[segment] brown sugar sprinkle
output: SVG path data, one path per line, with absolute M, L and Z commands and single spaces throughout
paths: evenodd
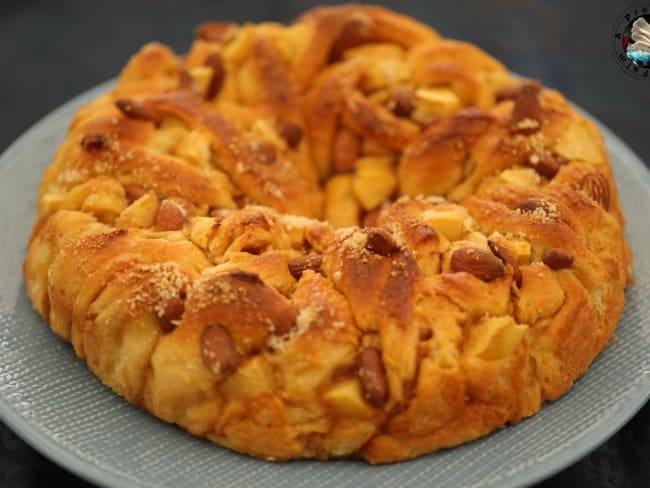
M 162 116 L 159 112 L 139 102 L 126 98 L 120 98 L 115 101 L 116 106 L 127 118 L 136 119 L 147 121 L 151 121 L 154 125 L 158 126 L 161 122 Z
M 541 208 L 546 210 L 548 202 L 538 199 L 534 199 L 530 198 L 532 199 L 527 199 L 515 206 L 515 209 L 520 210 L 524 212 L 533 212 L 536 210 Z
M 563 269 L 572 266 L 574 258 L 569 252 L 563 249 L 559 248 L 551 248 L 546 250 L 543 254 L 542 259 L 543 263 L 555 270 Z
M 226 73 L 222 57 L 220 53 L 210 53 L 205 59 L 203 63 L 206 66 L 212 68 L 213 73 L 206 92 L 206 99 L 210 100 L 211 99 L 218 95 L 222 88 Z
M 140 284 L 129 298 L 126 303 L 128 313 L 133 317 L 153 303 L 153 311 L 161 320 L 163 329 L 168 326 L 173 327 L 170 321 L 179 319 L 183 312 L 184 306 L 185 291 L 188 285 L 188 279 L 175 263 L 154 263 L 147 265 L 142 265 L 137 269 L 133 271 L 139 278 Z M 181 303 L 174 303 L 177 299 L 181 299 Z
M 293 122 L 286 120 L 282 119 L 278 119 L 276 123 L 276 127 L 279 135 L 284 139 L 287 144 L 289 148 L 294 149 L 298 146 L 303 136 L 303 131 L 301 127 L 297 124 Z
M 359 359 L 360 363 L 359 376 L 361 380 L 362 388 L 364 396 L 373 406 L 380 407 L 385 404 L 388 397 L 388 385 L 386 373 L 382 358 L 382 354 L 379 349 L 372 347 L 366 347 L 361 351 Z
M 512 255 L 505 247 L 494 241 L 488 240 L 488 245 L 491 251 L 498 257 L 506 264 L 511 266 L 513 270 L 513 279 L 518 287 L 520 287 L 522 282 L 522 273 L 520 269 L 519 265 L 517 261 Z
M 464 247 L 455 250 L 451 256 L 450 265 L 453 272 L 467 272 L 486 282 L 492 281 L 503 276 L 505 272 L 504 266 L 501 260 L 493 255 L 492 253 L 483 249 L 472 247 Z
M 367 250 L 379 255 L 388 257 L 393 255 L 398 252 L 400 248 L 387 230 L 375 227 L 371 227 L 367 229 L 367 240 L 365 246 Z
M 388 107 L 397 117 L 409 117 L 415 108 L 415 100 L 416 98 L 415 93 L 411 88 L 401 87 L 394 91 L 388 103 Z
M 84 135 L 80 143 L 82 148 L 87 151 L 94 152 L 99 151 L 108 147 L 109 141 L 107 137 L 103 133 L 97 132 L 91 132 Z
M 322 263 L 322 255 L 306 255 L 288 259 L 288 267 L 290 272 L 294 278 L 299 279 L 304 271 L 309 269 L 315 271 L 320 271 Z
M 104 248 L 108 243 L 128 234 L 129 233 L 128 229 L 121 228 L 119 229 L 114 229 L 109 231 L 80 238 L 74 241 L 72 245 L 72 252 L 74 256 L 78 256 L 83 253 L 88 249 L 94 249 L 96 250 Z

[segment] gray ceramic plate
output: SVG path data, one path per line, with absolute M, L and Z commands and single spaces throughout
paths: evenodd
M 628 221 L 628 237 L 634 250 L 636 285 L 627 291 L 628 302 L 615 339 L 589 370 L 564 397 L 544 407 L 538 415 L 478 441 L 411 461 L 387 466 L 373 467 L 359 461 L 267 463 L 242 456 L 196 438 L 131 406 L 100 383 L 74 355 L 70 346 L 56 338 L 32 309 L 24 290 L 21 267 L 35 213 L 35 200 L 41 176 L 65 134 L 76 109 L 110 87 L 109 82 L 79 96 L 40 121 L 15 142 L 0 158 L 0 283 L 0 413 L 3 420 L 27 442 L 54 461 L 90 481 L 107 486 L 163 487 L 190 486 L 278 486 L 373 487 L 420 486 L 510 487 L 533 484 L 576 461 L 616 432 L 646 401 L 650 393 L 650 245 L 650 227 L 647 222 L 650 198 L 650 173 L 628 147 L 607 129 L 603 127 Z

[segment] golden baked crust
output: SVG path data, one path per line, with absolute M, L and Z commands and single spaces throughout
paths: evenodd
M 312 9 L 289 26 L 211 23 L 201 25 L 189 53 L 182 59 L 160 44 L 147 44 L 125 67 L 114 90 L 80 109 L 40 186 L 38 214 L 24 267 L 28 293 L 37 311 L 103 382 L 129 401 L 160 418 L 233 449 L 270 460 L 359 456 L 375 464 L 397 461 L 468 441 L 537 412 L 544 401 L 559 398 L 611 339 L 623 307 L 632 256 L 623 238 L 623 220 L 604 144 L 596 126 L 573 111 L 559 93 L 510 76 L 502 65 L 473 45 L 441 38 L 427 26 L 382 8 L 352 5 Z

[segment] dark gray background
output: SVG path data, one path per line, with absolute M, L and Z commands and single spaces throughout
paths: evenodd
M 193 27 L 202 21 L 210 19 L 249 21 L 273 20 L 288 21 L 310 6 L 323 2 L 303 2 L 287 0 L 192 1 L 176 2 L 165 0 L 93 2 L 80 0 L 46 1 L 24 1 L 0 0 L 0 150 L 4 150 L 12 141 L 40 118 L 72 97 L 117 74 L 130 55 L 146 42 L 156 40 L 166 43 L 181 53 L 189 47 Z M 635 150 L 648 166 L 650 158 L 650 79 L 637 80 L 620 70 L 611 54 L 612 26 L 617 17 L 635 2 L 604 0 L 599 1 L 449 0 L 379 2 L 413 16 L 433 26 L 445 36 L 475 42 L 514 71 L 541 80 L 545 85 L 556 88 L 607 125 Z M 637 487 L 650 485 L 650 405 L 646 405 L 617 435 L 579 462 L 539 485 L 543 487 Z M 83 486 L 88 485 L 52 463 L 26 445 L 0 422 L 0 487 Z

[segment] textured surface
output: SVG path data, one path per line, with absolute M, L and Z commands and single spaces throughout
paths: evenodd
M 574 460 L 611 433 L 643 404 L 650 390 L 650 322 L 645 298 L 650 290 L 650 252 L 645 244 L 650 238 L 642 203 L 650 199 L 650 178 L 643 166 L 609 131 L 605 132 L 619 186 L 627 190 L 620 195 L 629 224 L 628 236 L 636 256 L 635 267 L 636 286 L 627 291 L 628 304 L 615 340 L 569 393 L 517 427 L 501 431 L 482 440 L 410 462 L 377 468 L 350 461 L 329 463 L 297 462 L 282 464 L 264 463 L 215 447 L 160 422 L 130 406 L 99 383 L 73 355 L 68 345 L 55 338 L 32 311 L 23 289 L 20 268 L 35 202 L 33 197 L 41 172 L 51 156 L 51 150 L 63 137 L 67 122 L 79 105 L 96 95 L 101 86 L 50 115 L 9 148 L 0 161 L 0 206 L 13 209 L 3 216 L 5 226 L 14 230 L 1 236 L 0 272 L 4 278 L 0 290 L 0 409 L 4 420 L 27 439 L 76 472 L 109 485 L 166 486 L 206 484 L 218 477 L 222 486 L 261 485 L 295 486 L 312 484 L 317 480 L 321 486 L 390 486 L 421 481 L 456 486 L 513 486 L 532 482 Z M 16 201 L 26 202 L 21 207 L 11 204 Z
M 179 3 L 167 0 L 132 2 L 117 0 L 89 8 L 86 2 L 75 0 L 35 0 L 27 3 L 19 0 L 4 0 L 0 6 L 0 50 L 8 70 L 0 82 L 0 108 L 7 116 L 0 118 L 0 151 L 4 149 L 38 119 L 73 96 L 114 74 L 136 47 L 153 38 L 169 43 L 181 52 L 188 46 L 188 31 L 198 22 L 207 18 L 256 19 L 271 18 L 288 22 L 307 5 L 320 2 L 283 0 L 264 2 L 257 0 L 227 3 L 202 0 L 189 0 L 183 3 L 183 15 L 178 15 Z M 487 10 L 481 0 L 450 2 L 443 0 L 415 0 L 407 3 L 388 0 L 381 2 L 436 25 L 444 35 L 477 42 L 516 71 L 542 79 L 545 84 L 558 88 L 604 122 L 649 163 L 650 141 L 647 137 L 647 118 L 650 114 L 650 93 L 647 82 L 635 80 L 621 71 L 611 57 L 608 40 L 611 25 L 616 16 L 632 2 L 626 0 L 523 2 L 516 0 L 495 0 Z M 607 442 L 541 485 L 549 488 L 581 486 L 606 487 L 642 487 L 650 477 L 650 403 L 646 405 L 633 420 Z M 87 485 L 28 446 L 0 422 L 0 486 L 22 487 Z
M 24 266 L 27 293 L 38 312 L 107 386 L 157 417 L 240 452 L 267 459 L 361 457 L 374 464 L 395 462 L 466 442 L 539 411 L 543 400 L 555 400 L 566 391 L 610 340 L 621 315 L 631 263 L 623 239 L 623 221 L 602 136 L 592 124 L 574 114 L 561 95 L 530 80 L 518 85 L 501 64 L 470 44 L 444 39 L 413 19 L 379 7 L 345 5 L 311 10 L 290 26 L 202 24 L 183 64 L 161 44 L 146 44 L 124 67 L 115 90 L 81 109 L 40 186 L 37 222 Z M 418 195 L 444 195 L 462 206 L 423 198 Z M 316 172 L 324 179 L 321 207 Z M 331 226 L 303 218 L 323 215 Z M 512 265 L 512 278 L 498 257 Z

